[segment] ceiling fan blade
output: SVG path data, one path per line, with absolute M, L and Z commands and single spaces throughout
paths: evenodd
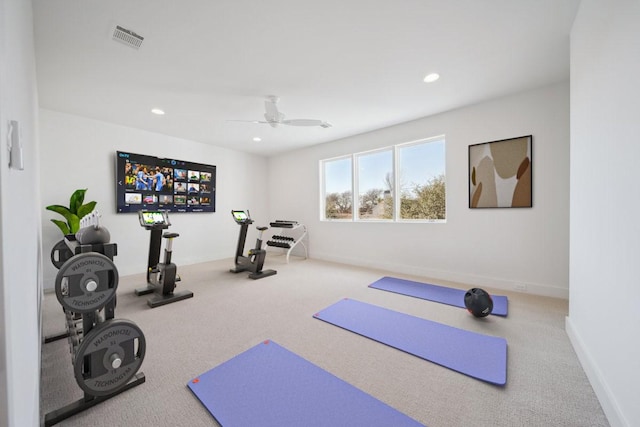
M 315 119 L 288 119 L 281 122 L 283 124 L 295 126 L 320 126 L 324 128 L 328 128 L 332 126 L 330 123 L 321 120 Z
M 225 121 L 230 122 L 239 122 L 246 123 L 263 124 L 267 124 L 274 128 L 279 127 L 277 126 L 281 123 L 280 122 L 270 121 L 247 120 L 228 119 Z
M 262 124 L 272 124 L 272 122 L 267 121 L 249 120 L 228 119 L 227 119 L 226 121 L 237 122 L 251 123 Z

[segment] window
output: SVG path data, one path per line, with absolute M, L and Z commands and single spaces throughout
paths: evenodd
M 398 159 L 400 203 L 399 219 L 441 220 L 445 219 L 445 160 L 444 139 L 439 139 L 434 141 L 404 144 L 397 147 Z
M 373 153 L 359 154 L 355 156 L 358 167 L 357 183 L 358 191 L 358 219 L 363 220 L 380 220 L 385 219 L 389 220 L 393 219 L 393 154 L 391 148 L 383 151 L 378 151 Z
M 424 221 L 443 222 L 446 218 L 445 145 L 445 138 L 441 136 L 397 145 L 374 151 L 358 153 L 345 157 L 321 161 L 322 197 L 324 205 L 321 209 L 322 219 L 327 220 L 384 221 Z
M 352 208 L 353 204 L 352 197 L 352 157 L 324 161 L 324 171 L 323 169 L 324 185 L 323 191 L 324 197 L 324 219 L 352 219 Z

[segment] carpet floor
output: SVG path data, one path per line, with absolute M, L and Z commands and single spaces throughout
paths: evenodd
M 386 275 L 464 289 L 472 286 L 315 260 L 292 257 L 288 265 L 283 257 L 270 253 L 264 266 L 278 271 L 277 275 L 256 281 L 248 279 L 247 273 L 231 274 L 231 259 L 178 267 L 182 279 L 177 290 L 186 289 L 195 292 L 193 298 L 152 309 L 146 305 L 147 296 L 135 296 L 134 289 L 145 285 L 145 274 L 121 277 L 117 291 L 116 318 L 132 320 L 141 328 L 146 338 L 146 356 L 141 368 L 147 382 L 62 422 L 62 426 L 214 426 L 218 424 L 185 385 L 191 379 L 265 340 L 270 339 L 423 424 L 432 427 L 482 426 L 554 426 L 597 427 L 609 425 L 565 332 L 568 301 L 493 289 L 487 283 L 488 292 L 509 296 L 509 315 L 505 319 L 494 315 L 478 320 L 459 308 L 369 288 L 369 284 Z M 466 330 L 505 338 L 508 343 L 507 386 L 495 386 L 461 374 L 313 318 L 314 313 L 346 297 Z M 42 416 L 84 396 L 75 381 L 67 340 L 42 344 L 41 411 Z M 43 337 L 64 332 L 65 317 L 54 293 L 45 293 L 43 308 Z

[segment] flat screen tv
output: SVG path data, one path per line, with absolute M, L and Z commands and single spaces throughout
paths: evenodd
M 137 212 L 141 210 L 165 210 L 171 212 L 215 212 L 216 166 L 174 159 L 159 158 L 154 156 L 117 151 L 116 156 L 116 183 L 117 213 Z

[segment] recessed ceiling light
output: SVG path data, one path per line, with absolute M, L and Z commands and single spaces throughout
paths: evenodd
M 254 136 L 253 141 L 258 142 L 262 141 L 263 140 L 259 137 L 255 137 Z
M 162 110 L 157 108 L 155 108 L 151 110 L 151 112 L 157 115 L 163 115 L 166 113 Z
M 429 83 L 434 82 L 440 78 L 439 74 L 435 73 L 430 73 L 424 77 L 424 82 L 425 82 Z

